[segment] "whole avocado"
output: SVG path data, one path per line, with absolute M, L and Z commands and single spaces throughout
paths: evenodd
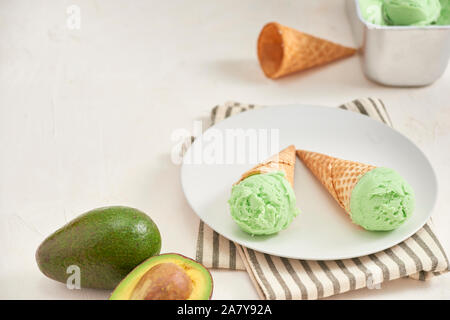
M 95 209 L 85 213 L 70 222 L 55 232 L 43 241 L 36 252 L 36 261 L 41 271 L 48 277 L 57 281 L 65 283 L 70 275 L 67 269 L 71 266 L 79 266 L 80 274 L 80 285 L 85 288 L 112 289 L 134 268 L 149 257 L 159 254 L 161 247 L 161 238 L 158 228 L 151 218 L 144 213 L 136 209 L 122 206 L 113 206 Z

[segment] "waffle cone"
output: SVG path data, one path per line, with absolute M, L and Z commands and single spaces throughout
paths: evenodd
M 327 189 L 334 198 L 345 211 L 350 214 L 350 200 L 353 189 L 361 176 L 375 168 L 375 166 L 348 160 L 345 160 L 314 152 L 302 150 L 297 150 L 297 154 L 299 157 L 316 177 Z
M 282 25 L 276 22 L 272 22 L 264 26 L 259 36 L 257 46 L 259 62 L 266 76 L 270 78 L 275 79 L 291 73 L 318 66 L 346 57 L 353 55 L 356 51 L 355 49 L 343 46 L 296 30 Z
M 294 184 L 295 156 L 295 145 L 291 145 L 271 157 L 263 162 L 257 165 L 243 174 L 240 179 L 237 183 L 252 175 L 272 172 L 281 171 L 285 173 L 286 178 L 290 183 L 292 187 Z

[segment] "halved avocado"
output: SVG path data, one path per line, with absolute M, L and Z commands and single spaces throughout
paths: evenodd
M 210 272 L 201 264 L 180 254 L 170 253 L 152 257 L 146 260 L 129 273 L 119 284 L 112 293 L 110 300 L 209 300 L 212 294 L 213 282 Z

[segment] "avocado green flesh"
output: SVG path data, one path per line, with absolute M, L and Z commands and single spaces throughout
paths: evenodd
M 110 300 L 129 300 L 132 293 L 135 287 L 139 281 L 150 269 L 159 264 L 166 263 L 174 263 L 183 268 L 193 283 L 193 290 L 188 300 L 207 300 L 211 298 L 213 287 L 213 281 L 210 272 L 201 264 L 180 254 L 170 253 L 156 256 L 149 258 L 134 269 L 123 279 L 115 289 L 110 297 Z
M 159 254 L 161 246 L 161 239 L 159 231 L 155 223 L 145 213 L 133 208 L 118 206 L 94 209 L 80 216 L 61 228 L 44 240 L 36 252 L 36 260 L 41 271 L 48 277 L 57 281 L 65 283 L 71 274 L 66 272 L 68 267 L 74 265 L 80 268 L 81 287 L 104 289 L 112 289 L 135 267 L 149 257 Z

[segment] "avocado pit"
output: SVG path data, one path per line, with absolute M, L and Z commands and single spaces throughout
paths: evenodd
M 191 280 L 182 268 L 175 264 L 176 263 L 161 263 L 149 269 L 141 278 L 134 289 L 130 297 L 130 300 L 187 300 L 191 294 L 193 285 Z

